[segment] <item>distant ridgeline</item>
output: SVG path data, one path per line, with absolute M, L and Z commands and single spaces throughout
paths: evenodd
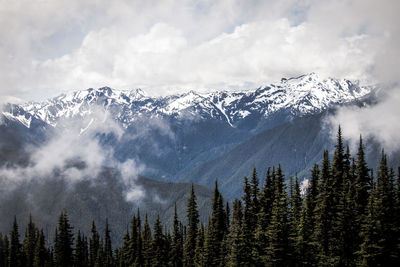
M 176 209 L 172 228 L 168 231 L 157 218 L 151 231 L 146 215 L 144 219 L 138 214 L 134 216 L 120 247 L 116 248 L 112 246 L 110 235 L 111 229 L 107 222 L 103 233 L 99 233 L 93 221 L 91 233 L 82 233 L 73 229 L 69 222 L 66 211 L 60 214 L 54 240 L 46 240 L 43 231 L 38 230 L 31 218 L 25 232 L 24 239 L 21 244 L 18 226 L 15 220 L 9 235 L 0 236 L 0 266 L 267 266 L 400 266 L 400 193 L 399 174 L 395 177 L 394 170 L 387 165 L 387 157 L 383 152 L 379 168 L 374 176 L 373 171 L 366 164 L 362 139 L 360 141 L 357 155 L 355 159 L 344 146 L 340 129 L 332 160 L 326 150 L 321 166 L 316 163 L 312 169 L 306 193 L 302 195 L 297 177 L 290 179 L 290 185 L 286 187 L 283 171 L 280 166 L 268 168 L 264 185 L 260 188 L 257 172 L 254 168 L 251 179 L 244 177 L 243 196 L 233 202 L 232 214 L 228 202 L 225 205 L 216 181 L 212 205 L 212 212 L 207 225 L 200 224 L 195 192 L 193 186 L 187 205 L 187 224 L 183 225 L 179 220 Z

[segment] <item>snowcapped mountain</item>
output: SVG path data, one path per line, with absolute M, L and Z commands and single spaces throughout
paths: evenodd
M 3 111 L 3 115 L 10 119 L 17 120 L 29 128 L 31 123 L 32 119 L 41 120 L 52 126 L 56 126 L 59 119 L 66 118 L 81 118 L 92 112 L 94 108 L 99 106 L 110 112 L 114 119 L 119 122 L 123 127 L 127 128 L 139 118 L 148 117 L 157 117 L 179 119 L 205 119 L 220 120 L 232 127 L 240 127 L 246 118 L 266 119 L 279 112 L 284 112 L 288 118 L 318 113 L 333 105 L 350 102 L 360 98 L 370 93 L 373 87 L 363 87 L 348 80 L 324 79 L 313 73 L 299 77 L 287 79 L 283 78 L 280 83 L 253 90 L 241 92 L 232 92 L 220 91 L 209 93 L 198 93 L 191 91 L 187 93 L 160 97 L 149 97 L 140 89 L 123 91 L 112 89 L 108 87 L 71 92 L 42 102 L 31 102 L 20 106 L 10 105 Z

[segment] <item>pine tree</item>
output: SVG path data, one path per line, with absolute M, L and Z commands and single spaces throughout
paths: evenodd
M 317 247 L 317 252 L 316 254 L 317 262 L 321 265 L 329 261 L 329 249 L 330 233 L 332 224 L 331 220 L 335 214 L 332 208 L 334 200 L 333 199 L 333 179 L 331 173 L 331 169 L 328 151 L 325 149 L 322 165 L 321 176 L 321 180 L 319 184 L 318 194 L 316 203 L 315 212 L 315 230 L 313 234 L 313 238 Z
M 218 183 L 216 180 L 215 184 L 213 201 L 212 206 L 212 212 L 209 224 L 207 228 L 205 244 L 206 262 L 207 266 L 219 266 L 223 261 L 223 257 L 221 249 L 222 247 L 222 242 L 224 238 L 227 233 L 226 224 L 226 216 L 223 204 L 222 196 L 218 189 Z
M 362 138 L 360 135 L 360 138 L 357 156 L 358 156 L 357 161 L 355 188 L 356 192 L 355 197 L 356 208 L 357 214 L 357 226 L 360 226 L 366 215 L 369 196 L 369 193 L 371 189 L 371 182 L 369 175 L 369 171 L 365 159 L 365 155 Z
M 33 266 L 36 267 L 43 267 L 49 261 L 48 256 L 47 250 L 45 246 L 45 237 L 43 231 L 44 230 L 41 230 L 38 236 L 35 246 L 34 255 Z
M 152 266 L 167 266 L 168 262 L 168 258 L 167 256 L 168 254 L 166 250 L 166 239 L 162 231 L 162 226 L 160 221 L 159 216 L 158 216 L 154 224 L 154 226 L 153 231 L 154 235 L 152 243 L 152 250 L 153 254 L 151 262 Z
M 200 227 L 198 229 L 196 244 L 195 257 L 195 261 L 194 259 L 195 265 L 197 267 L 201 267 L 206 266 L 205 253 L 205 234 L 204 225 L 200 223 Z
M 88 263 L 86 256 L 86 250 L 85 246 L 86 246 L 84 238 L 83 234 L 82 236 L 79 229 L 78 232 L 75 244 L 74 255 L 74 266 L 77 267 L 86 267 Z
M 142 233 L 143 239 L 143 256 L 144 266 L 147 267 L 151 266 L 151 259 L 153 255 L 152 250 L 152 235 L 149 223 L 148 222 L 148 217 L 146 213 L 145 218 L 145 220 L 143 230 L 143 235 Z
M 259 259 L 259 261 L 255 263 L 261 264 L 261 258 L 266 255 L 265 247 L 266 248 L 268 244 L 268 240 L 266 232 L 267 232 L 266 227 L 269 225 L 271 214 L 273 198 L 274 182 L 274 170 L 271 175 L 271 168 L 268 168 L 267 171 L 264 184 L 261 190 L 259 199 L 260 209 L 259 213 L 257 215 L 257 224 L 255 234 L 255 240 L 254 245 L 255 249 L 253 253 L 256 259 Z
M 394 208 L 395 201 L 394 178 L 394 174 L 393 170 L 389 170 L 387 164 L 387 158 L 383 151 L 382 153 L 382 157 L 377 176 L 376 201 L 378 209 L 377 210 L 378 221 L 381 227 L 381 241 L 379 244 L 382 248 L 382 254 L 381 263 L 385 266 L 396 266 L 399 262 L 399 256 L 397 253 L 397 238 L 395 216 L 395 206 Z
M 93 221 L 92 220 L 91 232 L 91 236 L 89 242 L 89 263 L 91 267 L 94 267 L 95 265 L 99 249 L 100 249 L 100 237 L 96 228 L 95 222 Z
M 37 241 L 38 235 L 38 230 L 35 225 L 32 219 L 32 215 L 29 215 L 29 220 L 27 228 L 25 235 L 25 238 L 23 244 L 23 253 L 25 257 L 24 264 L 24 265 L 28 267 L 32 267 L 33 266 L 34 256 L 35 246 Z
M 197 208 L 196 198 L 193 184 L 192 184 L 190 197 L 188 201 L 187 210 L 187 215 L 188 223 L 184 248 L 184 265 L 188 267 L 194 266 L 194 261 L 196 245 L 197 233 L 198 230 L 199 216 Z
M 106 218 L 106 222 L 104 232 L 104 238 L 105 242 L 104 249 L 104 256 L 103 254 L 104 260 L 104 267 L 109 267 L 113 266 L 113 256 L 111 239 L 109 226 L 108 222 L 108 218 Z
M 67 213 L 65 211 L 60 214 L 55 241 L 55 246 L 54 244 L 55 252 L 55 260 L 56 266 L 62 267 L 66 267 L 73 266 L 73 239 L 72 228 L 69 222 Z
M 177 211 L 176 204 L 175 202 L 174 209 L 174 210 L 173 231 L 171 249 L 170 263 L 169 265 L 174 267 L 178 267 L 183 266 L 183 260 L 182 262 L 183 254 L 183 239 L 181 225 L 180 221 L 178 220 L 178 216 Z
M 19 238 L 19 233 L 17 221 L 15 216 L 14 215 L 14 220 L 11 232 L 10 233 L 9 247 L 8 258 L 8 266 L 11 267 L 17 267 L 22 266 L 21 256 L 21 246 Z
M 288 230 L 289 252 L 288 257 L 290 261 L 289 265 L 295 265 L 299 260 L 300 255 L 299 250 L 298 244 L 299 234 L 299 229 L 301 213 L 302 199 L 297 174 L 293 184 L 293 177 L 290 177 L 290 205 L 288 226 Z
M 272 206 L 272 211 L 270 224 L 268 225 L 267 232 L 268 239 L 269 243 L 267 249 L 267 253 L 265 265 L 270 266 L 283 266 L 288 264 L 286 255 L 288 254 L 288 210 L 286 189 L 284 181 L 284 176 L 281 167 L 279 166 L 276 171 L 276 178 L 275 185 L 276 183 L 274 198 Z
M 363 266 L 380 266 L 382 255 L 382 248 L 380 244 L 381 235 L 380 232 L 380 227 L 378 219 L 378 209 L 376 191 L 376 189 L 373 185 L 370 193 L 369 197 L 366 216 L 365 221 L 362 226 L 362 230 L 361 235 L 363 241 L 361 245 L 360 251 L 358 252 L 359 258 L 358 265 Z
M 252 264 L 251 255 L 248 247 L 246 247 L 246 243 L 244 239 L 243 228 L 244 219 L 243 218 L 243 210 L 241 201 L 237 199 L 233 203 L 233 208 L 231 228 L 230 229 L 228 242 L 231 249 L 230 249 L 228 265 L 233 267 L 244 266 L 251 266 Z
M 138 256 L 138 250 L 137 252 L 138 244 L 138 237 L 139 233 L 138 224 L 136 216 L 133 216 L 131 222 L 130 227 L 131 225 L 129 242 L 128 251 L 128 263 L 130 266 L 134 265 L 136 260 Z
M 306 266 L 316 266 L 317 243 L 315 240 L 315 235 L 313 235 L 315 228 L 315 210 L 317 202 L 319 186 L 319 180 L 320 172 L 319 167 L 316 163 L 313 168 L 311 173 L 311 177 L 308 188 L 307 188 L 303 206 L 301 212 L 299 227 L 298 239 L 297 246 L 299 258 L 299 265 Z

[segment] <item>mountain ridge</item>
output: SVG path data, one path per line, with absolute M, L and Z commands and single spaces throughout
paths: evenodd
M 140 117 L 171 117 L 177 119 L 209 119 L 220 120 L 232 127 L 242 127 L 249 117 L 267 118 L 283 110 L 288 110 L 288 116 L 296 117 L 320 112 L 333 105 L 349 102 L 369 94 L 373 90 L 373 86 L 359 86 L 357 82 L 352 82 L 345 79 L 322 78 L 314 73 L 288 79 L 283 78 L 280 83 L 240 92 L 217 91 L 206 93 L 189 92 L 159 97 L 149 97 L 141 89 L 127 90 L 118 90 L 107 87 L 70 92 L 41 102 L 30 102 L 20 105 L 10 105 L 3 111 L 3 115 L 11 119 L 17 120 L 29 128 L 32 119 L 39 119 L 54 127 L 57 125 L 57 121 L 63 118 L 73 118 L 82 117 L 93 112 L 93 106 L 100 106 L 112 114 L 111 116 L 126 129 Z

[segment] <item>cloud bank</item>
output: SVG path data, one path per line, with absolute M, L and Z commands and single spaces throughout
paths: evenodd
M 118 88 L 128 88 L 141 87 L 151 94 L 157 95 L 192 89 L 205 90 L 212 88 L 223 89 L 253 88 L 281 78 L 315 72 L 328 76 L 374 81 L 386 75 L 386 69 L 392 69 L 398 56 L 397 11 L 399 7 L 399 1 L 326 0 L 242 1 L 237 0 L 199 1 L 182 0 L 176 1 L 73 1 L 50 1 L 36 2 L 24 0 L 0 3 L 1 23 L 0 36 L 4 43 L 0 49 L 0 69 L 1 95 L 32 99 L 41 99 L 62 91 L 107 85 Z
M 68 119 L 58 122 L 55 132 L 49 140 L 39 147 L 26 148 L 28 152 L 31 156 L 29 165 L 24 167 L 18 166 L 7 166 L 0 168 L 2 191 L 11 191 L 19 186 L 20 184 L 32 181 L 39 182 L 44 182 L 50 179 L 63 179 L 72 187 L 77 183 L 84 180 L 96 183 L 99 175 L 104 167 L 114 168 L 120 172 L 120 181 L 124 186 L 125 200 L 133 202 L 137 201 L 145 196 L 144 188 L 137 184 L 137 179 L 140 173 L 144 171 L 145 166 L 135 159 L 129 159 L 123 162 L 117 161 L 114 157 L 114 151 L 111 146 L 103 144 L 98 136 L 103 135 L 112 135 L 118 139 L 122 138 L 123 132 L 121 128 L 109 114 L 100 107 L 94 107 L 88 116 L 83 119 Z

